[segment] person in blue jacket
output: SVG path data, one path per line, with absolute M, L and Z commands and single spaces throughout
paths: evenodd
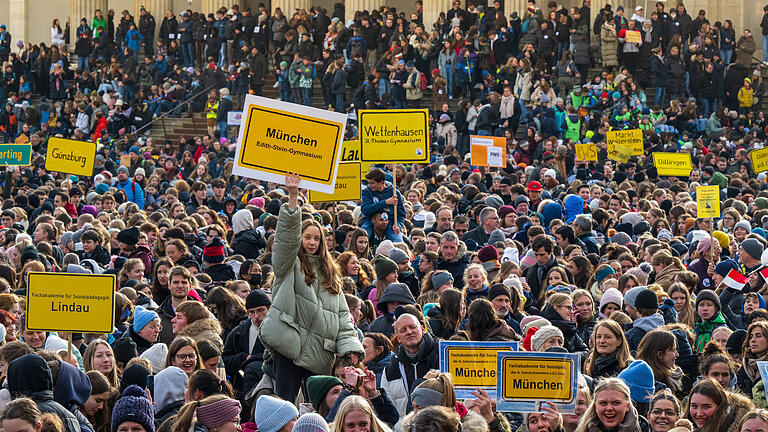
M 386 210 L 388 213 L 393 214 L 395 204 L 397 207 L 397 216 L 396 225 L 389 224 L 386 231 L 386 238 L 394 242 L 401 242 L 403 238 L 401 233 L 401 229 L 404 225 L 405 211 L 403 204 L 403 198 L 399 191 L 397 191 L 397 197 L 393 196 L 393 185 L 387 182 L 385 173 L 380 169 L 374 169 L 368 173 L 365 177 L 368 182 L 368 186 L 363 189 L 362 194 L 361 211 L 365 217 L 361 224 L 361 228 L 365 229 L 368 233 L 369 237 L 372 235 L 373 227 L 371 220 L 371 216 L 382 210 Z
M 126 33 L 125 42 L 127 47 L 131 48 L 134 57 L 138 58 L 138 54 L 141 44 L 141 42 L 144 38 L 142 34 L 136 28 L 135 24 L 131 23 L 128 32 Z
M 113 186 L 124 191 L 128 201 L 135 203 L 143 211 L 145 204 L 145 200 L 144 193 L 140 185 L 136 182 L 129 178 L 127 167 L 120 167 L 118 170 L 118 180 Z

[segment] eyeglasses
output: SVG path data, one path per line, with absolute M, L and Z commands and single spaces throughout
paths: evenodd
M 650 413 L 655 416 L 659 416 L 663 415 L 667 417 L 673 417 L 677 415 L 677 411 L 671 410 L 653 409 Z
M 162 331 L 162 325 L 156 324 L 151 324 L 147 326 L 150 330 L 157 331 Z
M 176 354 L 175 356 L 177 360 L 183 361 L 186 360 L 193 360 L 197 357 L 196 356 L 195 354 Z

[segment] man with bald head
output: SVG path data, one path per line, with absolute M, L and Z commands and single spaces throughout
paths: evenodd
M 400 343 L 395 355 L 385 369 L 381 381 L 381 387 L 389 396 L 395 404 L 401 417 L 406 415 L 412 408 L 410 394 L 417 385 L 422 381 L 428 372 L 439 369 L 439 342 L 437 338 L 425 332 L 422 324 L 416 316 L 407 313 L 399 316 L 393 325 L 396 337 Z

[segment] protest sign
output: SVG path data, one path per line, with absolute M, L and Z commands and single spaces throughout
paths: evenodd
M 124 154 L 120 156 L 120 166 L 125 167 L 130 167 L 130 155 L 128 154 Z
M 454 384 L 457 398 L 462 399 L 473 398 L 472 392 L 478 388 L 485 390 L 491 398 L 496 398 L 497 372 L 497 352 L 518 351 L 518 342 L 484 342 L 450 341 L 440 341 L 440 371 L 450 373 Z
M 766 171 L 768 170 L 768 147 L 764 147 L 766 148 L 750 151 L 750 157 L 752 164 L 752 169 L 755 174 Z
M 2 144 L 0 147 L 0 165 L 17 166 L 29 166 L 31 162 L 31 155 L 32 153 L 31 144 Z
M 27 276 L 26 325 L 30 331 L 54 331 L 88 333 L 112 333 L 114 324 L 114 307 L 115 275 L 99 275 L 60 273 L 30 272 Z
M 354 140 L 350 140 L 342 142 L 342 152 L 340 160 L 341 163 L 346 162 L 360 162 L 360 141 L 356 139 Z M 369 172 L 370 168 L 373 164 L 369 163 L 361 163 L 360 166 L 361 178 L 364 178 L 367 173 Z
M 609 155 L 614 151 L 613 147 L 617 145 L 622 145 L 625 147 L 631 147 L 632 151 L 631 156 L 640 156 L 644 154 L 643 139 L 642 131 L 639 129 L 631 129 L 629 130 L 621 130 L 609 131 L 606 135 L 606 141 Z
M 635 30 L 627 30 L 626 33 L 625 38 L 625 42 L 632 43 L 642 43 L 642 40 L 640 32 Z
M 697 186 L 696 190 L 697 208 L 697 218 L 716 218 L 720 217 L 720 189 L 718 185 L 714 185 L 710 186 Z
M 229 111 L 228 114 L 227 118 L 227 122 L 228 126 L 239 126 L 241 125 L 242 117 L 242 112 L 240 111 Z
M 346 115 L 304 106 L 251 95 L 246 95 L 243 113 L 243 122 L 239 132 L 233 174 L 241 176 L 284 184 L 286 172 L 297 173 L 301 179 L 300 187 L 326 193 L 333 193 L 346 122 Z
M 663 176 L 676 176 L 689 177 L 692 167 L 691 157 L 689 153 L 676 153 L 656 152 L 652 154 L 654 166 L 656 167 L 658 175 Z
M 609 159 L 621 162 L 622 163 L 627 163 L 632 156 L 633 149 L 631 146 L 621 142 L 617 142 L 609 146 L 607 154 Z
M 429 119 L 428 109 L 395 109 L 391 110 L 362 110 L 358 113 L 359 133 L 361 145 L 360 159 L 362 162 L 425 163 L 430 161 L 428 125 Z
M 505 167 L 507 158 L 506 141 L 504 137 L 476 136 L 470 136 L 470 143 L 471 162 L 473 166 Z
M 575 144 L 576 160 L 579 161 L 597 161 L 597 148 L 596 144 L 592 143 L 588 143 L 584 144 Z
M 543 401 L 555 403 L 561 413 L 573 413 L 575 410 L 578 381 L 579 359 L 577 354 L 538 352 L 498 352 L 497 357 L 497 411 L 528 412 L 540 412 Z
M 96 144 L 91 142 L 80 141 L 51 137 L 48 142 L 47 153 L 45 161 L 45 170 L 85 176 L 92 176 L 96 150 Z
M 360 200 L 362 191 L 361 182 L 361 175 L 360 162 L 347 162 L 339 164 L 335 187 L 333 194 L 328 194 L 310 191 L 309 198 L 310 202 L 328 202 L 356 200 Z

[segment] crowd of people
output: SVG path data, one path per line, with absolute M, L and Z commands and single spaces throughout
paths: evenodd
M 592 13 L 590 0 L 568 10 L 554 2 L 505 15 L 502 1 L 480 4 L 457 1 L 433 23 L 424 23 L 421 0 L 405 13 L 388 7 L 355 12 L 347 23 L 343 4 L 285 15 L 279 9 L 224 7 L 210 15 L 188 10 L 156 22 L 152 12 L 140 7 L 139 17 L 98 10 L 76 24 L 53 21 L 50 44 L 20 41 L 14 48 L 10 29 L 0 24 L 1 98 L 0 128 L 4 141 L 32 145 L 31 166 L 3 168 L 0 223 L 0 420 L 5 431 L 96 432 L 239 432 L 423 432 L 768 431 L 768 402 L 759 362 L 768 360 L 768 282 L 768 191 L 766 177 L 749 153 L 764 147 L 768 123 L 757 102 L 765 93 L 754 38 L 746 28 L 738 37 L 730 21 L 710 23 L 703 9 L 693 20 L 682 4 L 658 3 L 650 14 L 638 7 L 629 18 L 618 4 Z M 273 82 L 281 100 L 309 105 L 318 86 L 326 109 L 348 113 L 347 139 L 357 137 L 357 109 L 430 108 L 429 164 L 379 164 L 367 171 L 358 202 L 312 203 L 296 174 L 277 184 L 231 175 L 237 141 L 231 137 L 226 114 Z M 575 353 L 580 359 L 575 413 L 546 402 L 536 413 L 497 412 L 496 401 L 480 388 L 468 399 L 458 399 L 451 374 L 440 371 L 439 341 L 517 341 L 521 351 Z M 26 326 L 27 273 L 36 271 L 116 275 L 114 331 L 107 335 L 33 331 Z M 51 136 L 97 143 L 92 177 L 46 171 L 45 153 Z M 157 116 L 201 113 L 208 119 L 205 134 L 158 142 L 144 136 Z M 505 136 L 508 160 L 503 168 L 474 166 L 469 155 L 470 135 Z M 605 138 L 609 130 L 641 129 L 644 153 L 622 163 L 611 160 Z M 660 151 L 691 154 L 693 170 L 685 177 L 661 176 L 650 155 Z M 699 217 L 695 191 L 702 185 L 718 186 L 722 212 L 718 218 Z M 577 160 L 576 143 L 595 143 L 598 161 Z M 768 41 L 768 6 L 761 30 Z M 78 65 L 68 62 L 71 47 Z

